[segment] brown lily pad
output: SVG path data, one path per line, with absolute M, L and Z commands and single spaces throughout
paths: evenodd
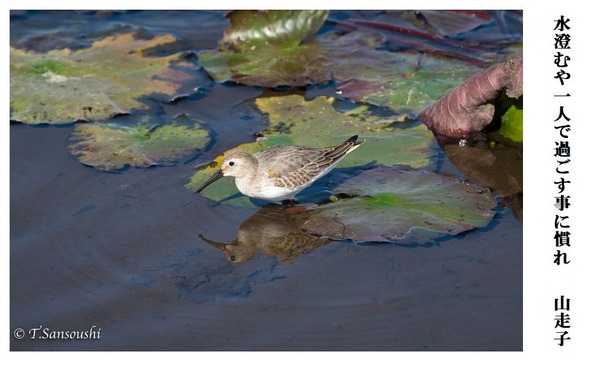
M 274 12 L 241 11 L 228 15 L 232 25 L 226 32 L 218 50 L 206 51 L 199 54 L 200 63 L 214 79 L 220 82 L 234 82 L 247 85 L 268 87 L 316 85 L 334 81 L 340 84 L 339 93 L 353 100 L 390 108 L 399 113 L 415 113 L 435 101 L 443 94 L 466 78 L 479 71 L 479 67 L 457 60 L 414 52 L 392 52 L 382 49 L 386 43 L 386 37 L 378 31 L 358 30 L 344 34 L 330 33 L 314 35 L 320 25 L 325 19 L 322 14 Z M 289 26 L 278 29 L 273 26 Z M 302 23 L 304 19 L 312 21 Z
M 205 147 L 209 140 L 209 132 L 198 122 L 190 119 L 186 116 L 179 116 L 167 123 L 157 124 L 155 119 L 147 116 L 133 122 L 114 121 L 110 122 L 87 124 L 81 124 L 76 127 L 68 142 L 68 151 L 82 163 L 104 171 L 115 171 L 131 166 L 143 168 L 158 165 L 171 165 L 183 159 L 188 159 Z
M 400 167 L 391 167 L 379 166 L 363 172 L 339 186 L 332 192 L 347 194 L 351 198 L 343 198 L 338 201 L 319 206 L 310 211 L 296 214 L 296 218 L 304 221 L 301 228 L 307 232 L 337 240 L 351 240 L 357 242 L 391 242 L 411 244 L 425 244 L 445 236 L 456 235 L 475 228 L 486 226 L 495 214 L 496 201 L 488 189 L 484 189 L 473 183 L 431 172 L 406 170 Z
M 139 99 L 144 96 L 159 95 L 169 98 L 180 94 L 187 85 L 193 91 L 192 81 L 202 76 L 197 72 L 197 65 L 185 59 L 184 53 L 163 57 L 146 57 L 143 51 L 162 45 L 173 43 L 176 39 L 169 35 L 157 36 L 149 40 L 136 39 L 133 33 L 110 36 L 95 42 L 91 47 L 74 51 L 67 49 L 50 51 L 46 53 L 40 53 L 10 48 L 10 92 L 11 120 L 30 124 L 49 123 L 55 124 L 108 119 L 118 114 L 125 114 L 135 110 L 147 108 L 147 104 Z

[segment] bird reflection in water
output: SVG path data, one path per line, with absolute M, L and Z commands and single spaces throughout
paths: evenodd
M 238 229 L 237 238 L 228 244 L 212 241 L 199 233 L 198 237 L 205 242 L 223 251 L 227 260 L 233 263 L 242 263 L 251 259 L 257 250 L 275 257 L 282 263 L 291 263 L 300 255 L 311 251 L 331 242 L 328 238 L 314 236 L 301 230 L 298 223 L 291 215 L 292 209 L 278 204 L 268 204 L 242 223 Z

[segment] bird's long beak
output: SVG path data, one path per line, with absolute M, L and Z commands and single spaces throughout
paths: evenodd
M 218 249 L 222 250 L 226 250 L 228 244 L 218 242 L 208 239 L 201 234 L 198 234 L 198 237 L 205 242 Z
M 196 192 L 199 193 L 204 189 L 214 182 L 223 177 L 223 173 L 222 170 L 219 170 L 200 187 Z

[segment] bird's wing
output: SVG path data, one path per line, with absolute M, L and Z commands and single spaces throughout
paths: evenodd
M 304 186 L 321 177 L 331 170 L 341 158 L 358 145 L 352 142 L 345 142 L 344 144 L 334 147 L 317 148 L 286 146 L 274 147 L 261 152 L 256 157 L 261 163 L 260 170 L 266 173 L 275 184 L 280 187 L 292 189 Z

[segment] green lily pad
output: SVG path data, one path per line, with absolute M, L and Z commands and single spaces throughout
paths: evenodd
M 523 117 L 522 96 L 516 103 L 511 105 L 501 117 L 501 124 L 498 133 L 503 136 L 516 142 L 523 143 Z M 506 99 L 513 101 L 513 104 L 516 99 Z
M 440 97 L 467 78 L 478 72 L 480 68 L 456 60 L 452 60 L 414 53 L 397 53 L 381 52 L 392 58 L 386 61 L 382 61 L 380 68 L 371 68 L 371 71 L 364 70 L 361 77 L 353 77 L 352 73 L 346 74 L 340 77 L 341 81 L 350 80 L 342 84 L 339 88 L 340 94 L 352 100 L 389 108 L 400 113 L 406 112 L 410 113 L 418 111 L 437 101 Z
M 109 122 L 77 125 L 68 142 L 68 149 L 82 164 L 94 167 L 103 171 L 115 171 L 129 166 L 144 167 L 159 165 L 171 165 L 181 160 L 190 158 L 199 150 L 205 147 L 209 139 L 209 132 L 198 122 L 190 119 L 186 116 L 180 115 L 167 123 L 157 124 L 155 119 L 149 116 L 143 117 L 134 121 L 115 121 Z
M 232 25 L 225 31 L 219 50 L 207 51 L 199 54 L 198 58 L 205 70 L 217 81 L 231 81 L 254 86 L 275 87 L 279 85 L 292 85 L 319 84 L 329 79 L 327 70 L 323 63 L 318 64 L 315 60 L 325 54 L 310 38 L 323 24 L 327 15 L 327 11 L 236 11 L 227 15 Z
M 228 13 L 227 17 L 232 25 L 226 30 L 220 45 L 227 47 L 243 48 L 249 50 L 253 50 L 253 46 L 259 44 L 275 44 L 282 47 L 293 47 L 298 45 L 304 40 L 315 34 L 323 24 L 328 15 L 328 11 L 322 10 L 263 10 L 259 11 L 235 11 Z
M 423 124 L 405 128 L 397 127 L 399 117 L 384 116 L 367 106 L 362 105 L 345 112 L 338 111 L 333 107 L 337 99 L 325 97 L 317 97 L 311 100 L 306 100 L 300 95 L 286 95 L 260 98 L 256 99 L 255 103 L 260 110 L 269 115 L 270 128 L 259 133 L 265 138 L 257 141 L 266 147 L 284 144 L 316 147 L 339 144 L 354 134 L 367 140 L 366 144 L 347 156 L 337 166 L 341 168 L 345 167 L 360 166 L 371 163 L 386 164 L 402 164 L 416 169 L 430 166 L 436 149 L 433 135 Z
M 147 108 L 146 104 L 139 100 L 139 97 L 158 94 L 170 97 L 177 95 L 186 84 L 193 88 L 191 82 L 199 76 L 196 64 L 183 59 L 181 54 L 164 57 L 145 57 L 142 51 L 158 46 L 174 42 L 175 38 L 168 35 L 157 36 L 149 40 L 138 40 L 130 33 L 111 36 L 95 42 L 90 48 L 74 51 L 68 49 L 39 53 L 10 48 L 10 92 L 11 120 L 30 124 L 49 123 L 55 124 L 108 119 L 118 114 L 128 113 L 132 110 Z
M 279 145 L 298 145 L 314 147 L 330 146 L 340 144 L 354 134 L 358 134 L 360 139 L 366 139 L 365 144 L 349 154 L 338 164 L 338 168 L 363 166 L 369 164 L 405 165 L 417 169 L 429 167 L 437 154 L 437 147 L 431 132 L 423 125 L 407 128 L 395 128 L 395 118 L 377 116 L 368 106 L 361 106 L 345 112 L 339 112 L 334 108 L 335 98 L 319 97 L 312 100 L 306 100 L 300 95 L 285 95 L 259 98 L 255 100 L 256 106 L 263 112 L 269 115 L 270 128 L 260 132 L 256 142 L 242 145 L 236 148 L 255 153 L 268 147 Z M 205 197 L 218 201 L 223 201 L 239 192 L 232 180 L 225 178 L 210 185 L 202 193 Z M 224 156 L 232 150 L 228 150 L 209 163 L 199 167 L 199 171 L 190 178 L 187 187 L 193 190 L 198 188 L 220 168 Z M 240 203 L 239 199 L 225 202 L 247 207 L 249 202 L 244 201 Z
M 334 189 L 334 193 L 344 193 L 353 197 L 316 207 L 314 210 L 297 214 L 296 218 L 304 221 L 301 228 L 307 232 L 337 240 L 351 240 L 357 242 L 389 242 L 425 244 L 448 235 L 455 235 L 476 228 L 486 226 L 495 214 L 496 202 L 490 191 L 472 183 L 436 173 L 423 171 L 409 171 L 399 167 L 389 167 L 379 166 L 363 172 Z
M 381 49 L 387 41 L 381 33 L 360 30 L 341 35 L 330 33 L 311 38 L 325 18 L 323 14 L 306 16 L 301 13 L 290 16 L 284 11 L 266 11 L 258 14 L 262 17 L 254 21 L 252 11 L 241 11 L 229 16 L 232 25 L 225 34 L 220 49 L 199 54 L 200 63 L 214 79 L 220 82 L 230 81 L 253 86 L 273 87 L 282 86 L 303 86 L 309 84 L 319 84 L 335 81 L 341 84 L 340 90 L 343 95 L 357 101 L 388 107 L 398 112 L 415 112 L 434 102 L 447 91 L 481 69 L 455 59 L 449 59 L 411 52 L 391 52 Z M 290 29 L 281 28 L 282 33 L 269 35 L 263 32 L 273 30 L 274 23 L 286 27 L 289 23 Z M 313 23 L 299 23 L 303 19 L 309 19 Z

